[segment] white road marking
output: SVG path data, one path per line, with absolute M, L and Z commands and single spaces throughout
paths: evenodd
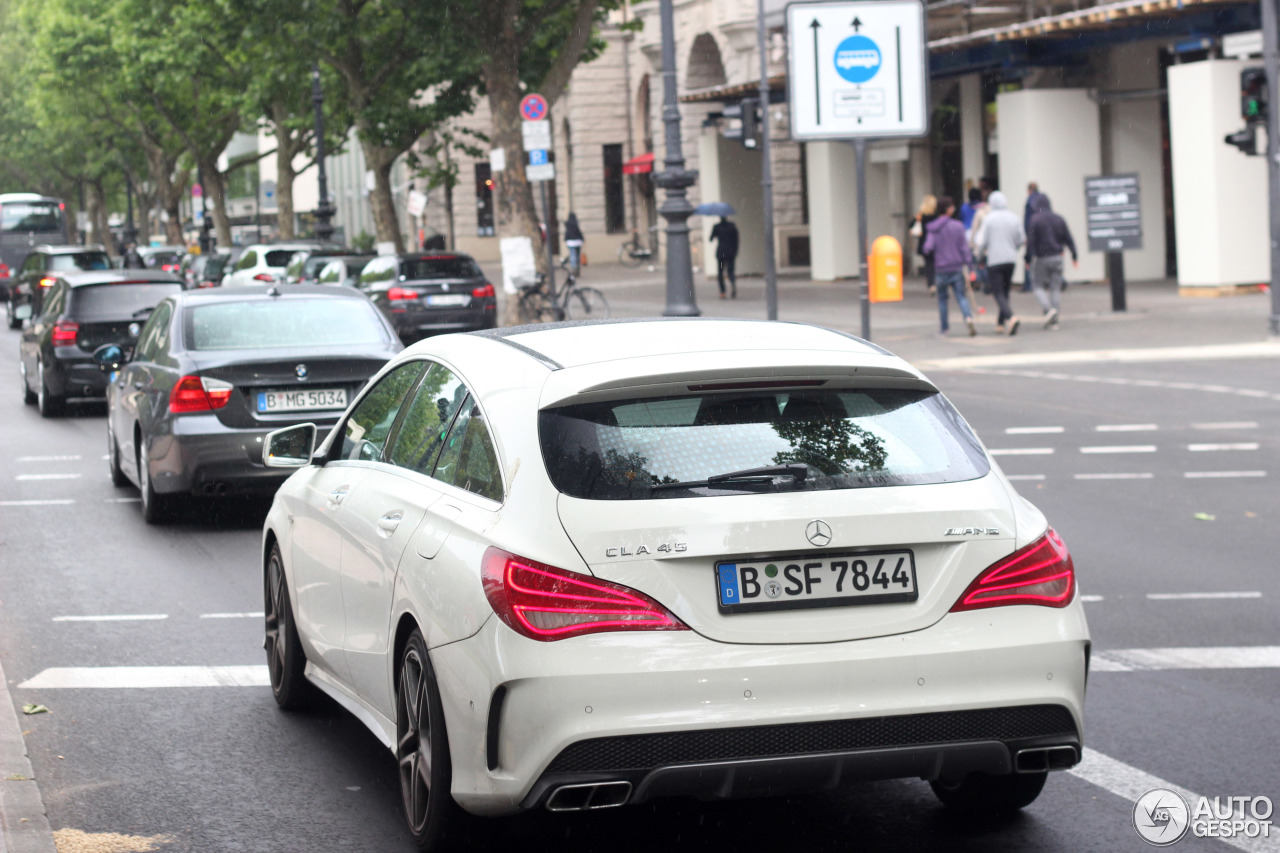
M 1090 667 L 1091 672 L 1126 672 L 1160 670 L 1267 668 L 1280 668 L 1280 646 L 1247 646 L 1243 647 L 1203 647 L 1112 650 L 1093 654 Z
M 1160 361 L 1177 362 L 1227 358 L 1280 357 L 1280 342 L 1267 341 L 1216 345 L 1129 349 L 1084 350 L 1056 352 L 954 357 L 919 361 L 914 365 L 923 370 L 980 368 L 1019 365 L 1087 363 L 1140 363 Z
M 78 473 L 62 473 L 58 474 L 24 474 L 15 476 L 15 480 L 22 481 L 66 480 L 74 479 L 78 479 L 83 476 Z
M 1006 449 L 992 449 L 988 452 L 994 456 L 1002 456 L 1006 455 L 1010 456 L 1021 455 L 1050 455 L 1054 453 L 1054 448 L 1008 448 Z
M 104 499 L 104 503 L 133 503 L 142 501 L 140 497 L 125 497 L 123 498 L 110 498 Z
M 1184 477 L 1192 479 L 1207 478 L 1228 478 L 1251 477 L 1263 477 L 1267 476 L 1267 471 L 1201 471 L 1197 472 L 1184 472 Z
M 265 614 L 262 612 L 229 612 L 225 613 L 212 613 L 200 614 L 199 618 L 204 619 L 218 619 L 241 618 L 263 618 Z
M 168 614 L 122 614 L 120 615 L 68 615 L 52 617 L 51 621 L 56 622 L 103 622 L 126 621 L 146 621 L 163 620 L 168 618 Z
M 1237 422 L 1226 422 L 1194 423 L 1191 425 L 1193 429 L 1202 430 L 1219 430 L 1242 429 L 1256 429 L 1260 425 L 1255 421 L 1239 421 Z
M 1066 430 L 1061 426 L 1045 426 L 1043 427 L 1011 427 L 1005 429 L 1005 433 L 1011 435 L 1044 434 L 1061 434 Z
M 1241 443 L 1211 443 L 1189 444 L 1188 450 L 1194 452 L 1219 451 L 1251 451 L 1260 449 L 1258 442 L 1243 442 Z
M 1006 478 L 1011 481 L 1027 480 L 1028 481 L 1043 481 L 1046 477 L 1042 474 L 1026 474 L 1024 475 L 1006 475 Z
M 15 461 L 20 463 L 35 462 L 48 462 L 77 461 L 83 458 L 79 455 L 54 455 L 50 456 L 29 456 L 17 457 Z
M 47 500 L 18 500 L 0 501 L 0 507 L 26 507 L 39 506 L 68 505 L 76 503 L 74 499 L 49 499 Z
M 251 687 L 270 686 L 269 675 L 266 665 L 242 666 L 141 666 L 48 668 L 17 686 L 22 689 L 85 689 L 89 688 L 134 689 L 188 687 Z
M 1156 431 L 1159 427 L 1155 424 L 1118 424 L 1114 425 L 1099 425 L 1094 428 L 1098 432 L 1127 432 Z
M 1098 595 L 1081 595 L 1080 598 L 1081 601 L 1087 603 L 1095 602 L 1099 602 L 1104 600 L 1104 596 Z
M 1101 788 L 1134 804 L 1146 793 L 1156 787 L 1175 791 L 1187 801 L 1189 807 L 1194 810 L 1201 799 L 1200 795 L 1178 785 L 1086 747 L 1083 751 L 1081 763 L 1066 771 L 1074 776 Z M 1280 834 L 1274 832 L 1270 838 L 1241 836 L 1219 839 L 1227 844 L 1250 853 L 1272 853 L 1280 849 Z
M 1182 382 L 1164 382 L 1152 380 L 1062 374 L 1027 370 L 984 369 L 984 364 L 970 364 L 968 359 L 931 361 L 920 362 L 915 365 L 923 370 L 950 369 L 967 369 L 970 373 L 1037 379 L 1052 379 L 1093 383 L 1102 383 L 1120 386 L 1202 391 L 1216 393 L 1226 393 L 1254 399 L 1268 399 L 1280 401 L 1280 394 L 1264 390 L 1236 388 L 1218 385 L 1200 385 Z
M 1093 474 L 1075 474 L 1073 479 L 1082 480 L 1140 480 L 1151 479 L 1155 476 L 1151 473 L 1097 473 Z
M 1155 445 L 1120 445 L 1118 446 L 1086 446 L 1080 448 L 1080 452 L 1086 454 L 1112 454 L 1135 453 L 1149 453 L 1156 452 L 1157 448 Z
M 1226 592 L 1184 593 L 1149 593 L 1146 597 L 1151 600 L 1207 600 L 1230 599 L 1260 599 L 1263 594 L 1259 591 L 1230 591 Z

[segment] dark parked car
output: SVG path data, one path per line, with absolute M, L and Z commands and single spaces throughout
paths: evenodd
M 370 261 L 361 272 L 357 285 L 391 321 L 401 339 L 407 344 L 431 335 L 494 328 L 496 319 L 495 289 L 471 256 L 459 253 L 413 253 L 409 254 L 379 256 Z
M 331 259 L 351 254 L 349 249 L 334 247 L 317 247 L 293 253 L 286 267 L 284 281 L 290 284 L 313 284 L 318 283 L 319 273 Z
M 115 270 L 98 272 L 53 273 L 41 313 L 23 328 L 19 357 L 24 402 L 38 405 L 41 416 L 50 417 L 61 413 L 67 399 L 101 399 L 104 395 L 107 378 L 91 358 L 96 348 L 108 344 L 130 346 L 139 326 L 162 299 L 181 290 L 181 281 L 170 273 L 148 270 Z
M 161 301 L 141 331 L 131 359 L 118 346 L 101 347 L 93 356 L 102 368 L 117 373 L 107 387 L 109 469 L 116 486 L 132 481 L 141 489 L 143 517 L 150 523 L 169 515 L 177 495 L 271 494 L 291 472 L 263 465 L 261 440 L 269 431 L 306 421 L 328 430 L 365 383 L 402 346 L 390 325 L 358 292 L 329 286 L 273 286 L 179 292 Z
M 185 249 L 180 246 L 148 246 L 146 247 L 139 247 L 138 251 L 147 269 L 160 269 L 167 272 L 178 272 Z
M 6 307 L 6 317 L 9 328 L 18 329 L 24 320 L 38 315 L 42 309 L 43 293 L 55 282 L 54 273 L 77 270 L 99 271 L 112 269 L 111 261 L 105 250 L 99 246 L 66 246 L 38 245 L 27 255 L 18 272 L 10 281 L 10 292 Z

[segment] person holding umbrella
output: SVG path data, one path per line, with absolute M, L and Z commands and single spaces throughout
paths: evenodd
M 721 216 L 720 221 L 713 227 L 709 239 L 716 242 L 717 278 L 721 299 L 726 298 L 725 278 L 728 277 L 730 287 L 729 298 L 736 298 L 736 286 L 735 263 L 739 248 L 739 233 L 735 224 L 727 218 L 735 213 L 731 206 L 723 202 L 713 202 L 699 205 L 694 212 L 701 215 Z

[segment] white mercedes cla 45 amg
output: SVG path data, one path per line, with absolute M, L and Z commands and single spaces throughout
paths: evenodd
M 284 708 L 298 707 L 318 688 L 354 714 L 396 755 L 409 829 L 422 850 L 437 846 L 459 809 L 476 815 L 600 809 L 674 795 L 721 798 L 824 789 L 862 780 L 915 777 L 927 780 L 947 806 L 1010 811 L 1033 801 L 1049 773 L 1079 761 L 1090 639 L 1068 549 L 1040 512 L 1018 495 L 956 410 L 921 373 L 891 354 L 854 337 L 807 325 L 715 320 L 646 320 L 525 327 L 430 338 L 402 352 L 373 378 L 322 444 L 308 425 L 272 433 L 263 451 L 267 464 L 299 468 L 278 492 L 263 531 L 266 648 L 274 696 Z

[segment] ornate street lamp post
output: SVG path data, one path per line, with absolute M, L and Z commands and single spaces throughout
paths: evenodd
M 687 198 L 687 189 L 697 181 L 697 171 L 686 170 L 682 152 L 675 63 L 675 41 L 673 11 L 673 0 L 661 0 L 661 52 L 664 95 L 663 118 L 665 129 L 665 170 L 654 175 L 655 184 L 665 190 L 666 199 L 658 212 L 667 220 L 667 282 L 665 316 L 697 316 L 701 313 L 697 307 L 694 294 L 688 220 L 694 210 Z
M 325 156 L 325 146 L 323 112 L 323 96 L 318 62 L 313 64 L 312 81 L 312 96 L 314 111 L 316 146 L 316 160 L 318 171 L 318 184 L 319 200 L 315 212 L 315 235 L 318 240 L 328 242 L 331 238 L 334 231 L 331 221 L 335 211 L 329 197 Z

